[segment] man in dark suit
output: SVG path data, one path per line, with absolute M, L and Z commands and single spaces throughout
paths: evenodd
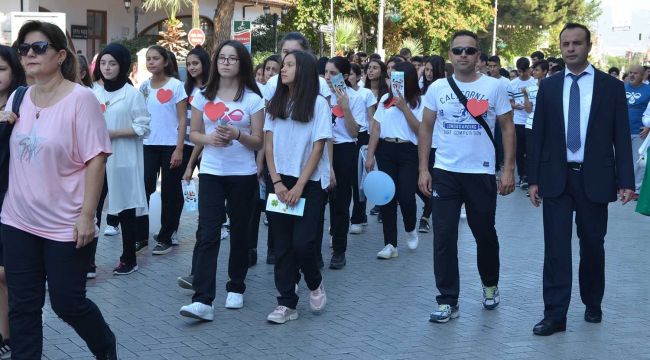
M 529 163 L 530 200 L 538 208 L 544 198 L 543 214 L 545 247 L 543 276 L 544 318 L 533 329 L 534 334 L 543 336 L 566 330 L 566 316 L 571 296 L 572 270 L 571 245 L 573 211 L 575 216 L 580 247 L 579 282 L 581 299 L 586 306 L 584 320 L 591 323 L 599 323 L 602 318 L 601 303 L 604 291 L 604 239 L 607 229 L 608 203 L 616 200 L 618 196 L 624 205 L 634 196 L 634 178 L 626 99 L 623 83 L 591 66 L 587 59 L 591 46 L 589 29 L 582 25 L 569 22 L 560 33 L 560 48 L 566 64 L 566 70 L 541 81 L 538 92 L 532 134 L 532 145 Z

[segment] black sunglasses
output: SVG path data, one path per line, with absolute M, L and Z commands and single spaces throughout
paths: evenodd
M 40 55 L 44 54 L 47 50 L 50 44 L 46 41 L 38 41 L 31 44 L 27 43 L 25 43 L 18 45 L 18 53 L 22 56 L 27 56 L 27 53 L 28 55 L 30 49 L 33 50 L 36 55 Z
M 455 55 L 461 55 L 464 51 L 466 55 L 474 55 L 479 52 L 479 49 L 474 47 L 455 47 L 451 49 L 452 54 Z

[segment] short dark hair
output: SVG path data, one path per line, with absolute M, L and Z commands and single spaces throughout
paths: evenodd
M 578 23 L 574 23 L 570 22 L 565 24 L 560 33 L 559 37 L 561 40 L 561 36 L 564 31 L 570 29 L 574 29 L 578 28 L 584 30 L 586 34 L 586 37 L 587 43 L 591 43 L 591 33 L 589 29 L 584 25 Z
M 477 47 L 479 47 L 479 42 L 477 34 L 471 31 L 467 30 L 460 30 L 458 31 L 457 31 L 453 34 L 450 42 L 450 46 L 457 37 L 466 36 L 473 38 L 476 42 Z
M 564 69 L 564 67 L 559 65 L 555 65 L 551 67 L 549 71 L 554 73 L 563 71 Z
M 503 77 L 508 78 L 510 74 L 509 74 L 508 70 L 507 70 L 504 68 L 500 68 L 499 70 L 499 74 Z
M 278 50 L 279 48 L 280 52 L 283 46 L 286 41 L 298 41 L 300 44 L 301 48 L 305 51 L 310 51 L 310 45 L 308 41 L 302 33 L 298 32 L 289 32 L 281 39 L 278 45 Z
M 402 48 L 399 53 L 400 56 L 404 56 L 409 55 L 411 54 L 411 50 L 408 48 Z
M 494 62 L 498 64 L 500 64 L 500 57 L 496 55 L 494 55 L 488 58 L 488 62 Z
M 532 67 L 535 68 L 540 67 L 542 70 L 547 71 L 549 70 L 549 64 L 547 60 L 538 60 L 538 61 L 534 63 Z
M 367 57 L 367 54 L 364 52 L 357 52 L 356 55 L 360 57 Z
M 544 53 L 540 51 L 535 51 L 529 56 L 532 58 L 537 58 L 539 60 L 543 60 L 545 57 Z
M 488 55 L 484 53 L 482 53 L 479 55 L 479 59 L 482 63 L 483 62 L 487 63 L 488 61 Z
M 558 58 L 556 59 L 555 60 L 555 64 L 562 67 L 563 68 L 565 67 L 565 63 L 563 59 L 562 58 Z
M 552 62 L 553 62 L 553 63 L 557 61 L 557 58 L 555 57 L 549 57 L 546 59 L 549 63 Z
M 610 73 L 615 72 L 619 74 L 620 74 L 620 69 L 616 67 L 612 67 L 608 69 L 608 74 L 612 74 Z
M 424 62 L 424 60 L 422 56 L 414 56 L 411 58 L 411 62 Z
M 518 70 L 525 71 L 530 67 L 530 62 L 528 58 L 522 57 L 516 61 L 516 67 Z
M 381 60 L 381 55 L 380 55 L 376 53 L 372 53 L 369 57 L 368 56 L 369 60 L 374 60 L 372 59 Z
M 317 71 L 319 75 L 324 75 L 325 73 L 325 69 L 326 65 L 329 60 L 329 58 L 327 57 L 320 57 L 317 61 L 316 68 L 317 66 Z

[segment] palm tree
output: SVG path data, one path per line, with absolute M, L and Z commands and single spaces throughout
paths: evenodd
M 355 50 L 357 47 L 360 41 L 358 34 L 359 30 L 359 22 L 355 19 L 344 17 L 339 17 L 335 22 L 335 40 L 337 54 L 342 55 L 351 50 Z
M 216 7 L 213 20 L 214 34 L 214 45 L 215 49 L 220 43 L 231 39 L 231 27 L 235 4 L 235 0 L 216 0 Z
M 150 10 L 155 11 L 162 9 L 166 12 L 167 20 L 163 23 L 166 27 L 166 31 L 158 32 L 162 39 L 158 41 L 158 44 L 171 51 L 175 54 L 179 61 L 183 61 L 186 57 L 188 52 L 188 44 L 185 39 L 186 33 L 183 29 L 183 25 L 181 21 L 175 17 L 183 6 L 188 6 L 192 5 L 192 0 L 144 0 L 143 4 L 143 8 L 146 12 Z

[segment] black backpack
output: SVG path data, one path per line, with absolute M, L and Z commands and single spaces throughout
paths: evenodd
M 9 141 L 14 125 L 3 121 L 0 125 L 0 192 L 4 193 L 8 187 L 8 175 L 9 171 L 8 167 L 9 163 Z M 14 95 L 12 103 L 12 110 L 19 118 L 19 109 L 28 87 L 24 86 L 20 86 L 14 91 Z M 1 204 L 3 199 L 0 199 L 0 204 Z

